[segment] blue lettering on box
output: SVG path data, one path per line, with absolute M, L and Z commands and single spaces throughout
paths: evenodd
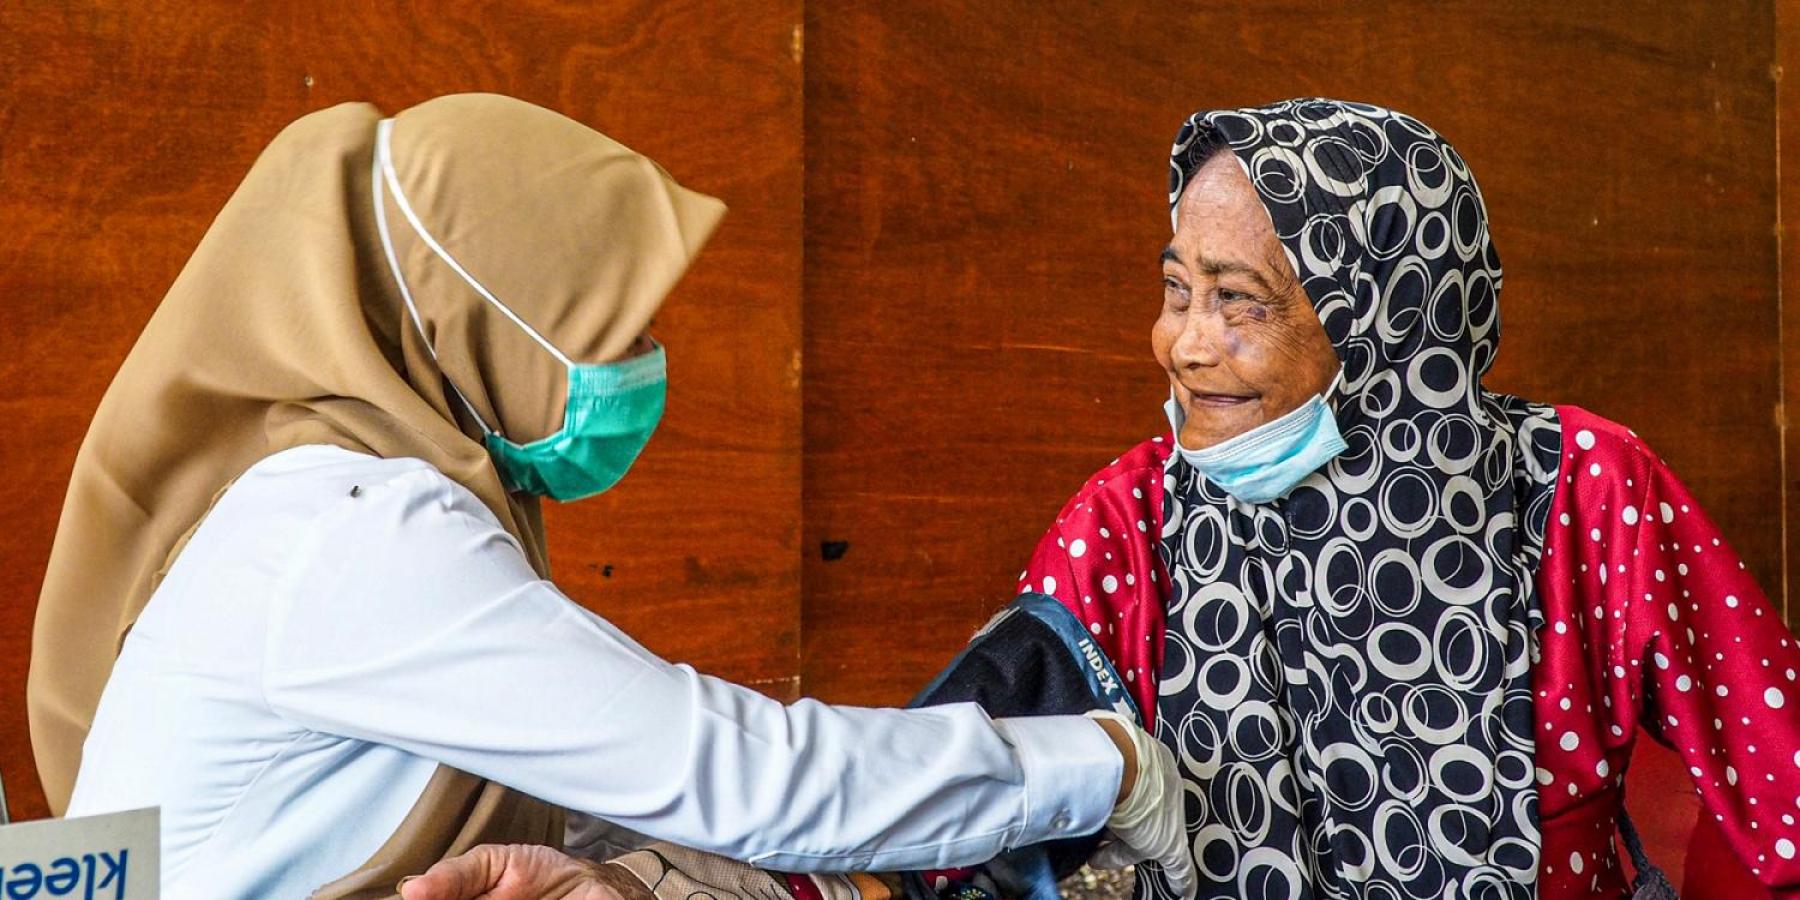
M 103 899 L 122 900 L 125 896 L 126 874 L 129 852 L 123 848 L 113 853 L 85 854 L 79 860 L 69 857 L 60 857 L 43 865 L 33 862 L 19 862 L 0 868 L 0 894 L 7 900 L 33 900 L 43 894 L 55 897 L 71 895 L 80 886 L 83 900 Z M 102 893 L 110 887 L 111 893 Z
M 6 896 L 12 900 L 28 900 L 37 896 L 42 884 L 42 870 L 38 865 L 31 863 L 14 865 L 11 875 L 6 880 Z
M 76 860 L 69 857 L 59 857 L 48 866 L 49 871 L 44 880 L 44 886 L 52 896 L 64 896 L 73 891 L 80 881 L 81 870 Z

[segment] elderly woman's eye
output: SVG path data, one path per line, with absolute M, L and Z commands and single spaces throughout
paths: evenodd
M 1259 323 L 1270 320 L 1270 308 L 1260 296 L 1240 292 L 1221 289 L 1216 292 L 1218 302 L 1229 321 Z

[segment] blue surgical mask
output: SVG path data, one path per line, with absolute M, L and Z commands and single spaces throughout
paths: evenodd
M 484 443 L 507 489 L 569 502 L 602 493 L 619 481 L 643 449 L 664 412 L 666 388 L 666 359 L 661 345 L 640 356 L 609 364 L 579 364 L 570 359 L 483 286 L 448 253 L 419 220 L 402 191 L 391 161 L 390 140 L 392 120 L 384 120 L 378 127 L 373 184 L 375 217 L 383 248 L 410 315 L 434 360 L 436 355 L 401 270 L 390 238 L 383 199 L 384 185 L 420 240 L 480 295 L 565 366 L 568 372 L 563 427 L 549 436 L 524 444 L 513 442 L 487 423 L 454 384 L 449 385 L 466 411 L 484 433 Z
M 1306 477 L 1347 449 L 1324 395 L 1315 395 L 1290 413 L 1200 451 L 1181 447 L 1179 436 L 1186 414 L 1172 394 L 1165 407 L 1175 438 L 1176 450 L 1189 465 L 1232 497 L 1250 504 L 1266 503 L 1286 495 Z M 1334 394 L 1342 371 L 1325 393 Z

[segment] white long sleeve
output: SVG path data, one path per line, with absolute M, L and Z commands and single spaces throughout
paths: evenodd
M 785 870 L 906 869 L 974 862 L 1012 846 L 1100 829 L 1117 789 L 1121 763 L 1109 740 L 1089 720 L 1060 718 L 990 722 L 972 706 L 905 712 L 778 702 L 661 660 L 536 577 L 513 542 L 472 495 L 418 460 L 389 460 L 313 445 L 273 454 L 240 477 L 196 529 L 125 640 L 94 717 L 69 810 L 71 816 L 156 805 L 162 809 L 162 895 L 171 899 L 301 897 L 363 864 L 392 835 L 441 761 L 648 834 Z
M 1015 846 L 1098 831 L 1111 807 L 1122 767 L 1117 751 L 1096 724 L 1076 716 L 992 722 L 973 704 L 907 711 L 830 706 L 806 699 L 788 706 L 738 686 L 662 660 L 534 575 L 518 547 L 473 495 L 429 467 L 417 466 L 343 495 L 314 519 L 270 602 L 262 691 L 272 712 L 310 731 L 396 748 L 459 768 L 653 836 L 781 870 L 915 869 L 975 863 Z

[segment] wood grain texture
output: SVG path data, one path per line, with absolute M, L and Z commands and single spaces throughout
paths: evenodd
M 1775 111 L 1778 144 L 1777 173 L 1778 180 L 1779 292 L 1781 299 L 1780 331 L 1782 338 L 1782 401 L 1779 421 L 1782 437 L 1783 490 L 1783 593 L 1788 601 L 1784 609 L 1789 625 L 1800 635 L 1800 610 L 1791 600 L 1792 587 L 1800 581 L 1800 525 L 1793 517 L 1800 514 L 1800 429 L 1794 426 L 1800 422 L 1800 81 L 1800 39 L 1793 30 L 1800 27 L 1800 0 L 1774 0 L 1773 42 L 1776 59 L 1771 73 L 1777 85 Z
M 76 448 L 111 375 L 210 221 L 268 139 L 295 117 L 337 102 L 368 99 L 390 112 L 439 94 L 476 90 L 507 93 L 563 111 L 656 159 L 686 184 L 725 199 L 732 212 L 656 323 L 674 371 L 666 423 L 630 479 L 602 499 L 547 511 L 558 585 L 664 654 L 787 697 L 797 691 L 798 631 L 801 78 L 792 47 L 800 0 L 718 4 L 695 0 L 588 3 L 571 0 L 387 4 L 25 0 L 0 11 L 0 291 L 7 353 L 0 354 L 0 397 L 9 421 L 0 442 L 10 485 L 0 498 L 0 713 L 0 763 L 16 818 L 42 815 L 24 717 L 23 689 L 33 608 Z
M 807 5 L 805 507 L 804 688 L 827 698 L 876 704 L 903 701 L 1011 591 L 1020 566 L 1057 509 L 1093 470 L 1160 429 L 1164 383 L 1150 358 L 1148 334 L 1159 300 L 1156 257 L 1167 237 L 1165 154 L 1177 126 L 1192 110 L 1319 94 L 1380 103 L 1414 113 L 1453 141 L 1481 180 L 1507 277 L 1502 300 L 1507 333 L 1489 386 L 1546 401 L 1579 404 L 1633 426 L 1684 475 L 1768 587 L 1780 588 L 1778 365 L 1771 9 L 1766 3 L 1629 5 L 1375 3 L 1129 4 L 947 0 L 901 6 L 814 0 Z M 817 550 L 822 540 L 849 542 L 842 559 L 824 562 Z

